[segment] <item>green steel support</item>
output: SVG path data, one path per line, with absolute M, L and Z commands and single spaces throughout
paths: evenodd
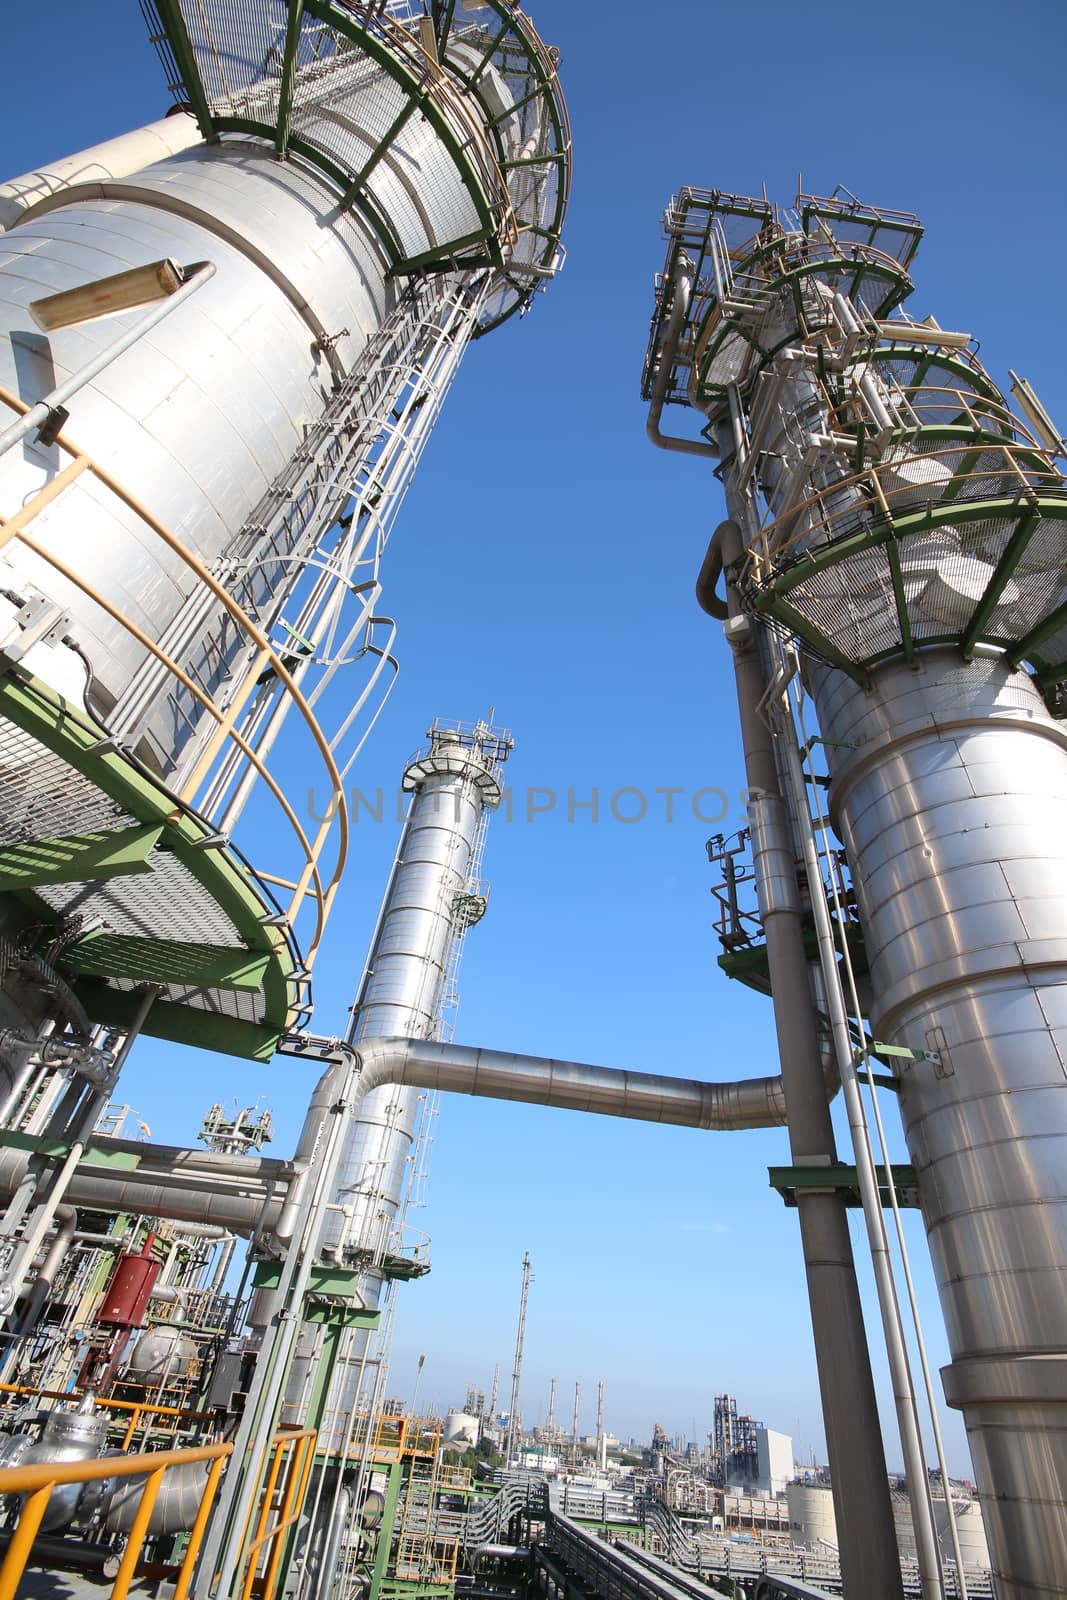
M 210 142 L 217 141 L 217 131 L 181 12 L 178 0 L 156 0 L 158 15 L 165 30 L 191 106 L 203 137 Z
M 373 1571 L 367 1600 L 378 1600 L 388 1566 L 404 1472 L 403 1462 L 397 1461 L 388 1465 L 389 1478 L 378 1535 Z
M 845 1190 L 845 1205 L 857 1207 L 861 1204 L 856 1167 L 842 1163 L 824 1165 L 769 1167 L 769 1185 L 778 1192 L 787 1206 L 796 1207 L 798 1191 Z M 905 1164 L 893 1165 L 892 1172 L 898 1204 L 910 1207 L 918 1206 L 917 1181 L 913 1165 Z M 882 1205 L 889 1206 L 889 1187 L 885 1166 L 876 1166 L 876 1171 Z
M 304 0 L 289 0 L 285 42 L 279 89 L 278 120 L 275 135 L 275 146 L 279 156 L 287 155 L 295 82 L 298 52 L 303 18 Z
M 1056 608 L 1042 621 L 1006 652 L 1006 659 L 1011 667 L 1018 667 L 1037 647 L 1067 624 L 1067 602 Z
M 269 954 L 236 948 L 204 945 L 189 941 L 157 940 L 93 931 L 79 939 L 61 955 L 63 969 L 84 975 L 143 980 L 257 993 L 262 989 L 270 960 Z
M 165 1000 L 156 1000 L 151 1011 L 151 1028 L 143 1028 L 145 1034 L 197 1048 L 268 1064 L 273 1057 L 285 1025 L 280 1021 L 253 1022 Z M 84 978 L 71 983 L 92 1021 L 119 1027 L 132 1025 L 139 1001 L 133 991 L 111 988 L 102 979 Z
M 438 46 L 439 56 L 443 56 L 446 48 L 454 17 L 456 0 L 446 0 L 442 13 L 439 0 L 433 0 L 433 9 L 436 16 L 441 17 L 438 26 Z
M 419 108 L 421 103 L 417 98 L 413 97 L 408 100 L 387 130 L 367 161 L 355 176 L 343 195 L 341 201 L 341 207 L 346 208 L 352 204 L 370 176 L 384 157 L 398 134 Z
M 150 854 L 163 833 L 163 825 L 145 825 L 112 831 L 98 831 L 49 839 L 15 842 L 0 849 L 0 890 L 10 891 L 54 884 L 91 882 L 115 877 L 151 872 Z
M 837 666 L 860 686 L 864 681 L 864 674 L 860 667 L 846 656 L 824 635 L 793 607 L 779 598 L 776 591 L 772 590 L 759 595 L 756 600 L 756 610 L 761 614 L 767 614 L 781 622 L 800 637 L 810 642 L 829 663 Z
M 1020 522 L 1008 542 L 981 599 L 971 617 L 960 640 L 960 649 L 965 658 L 970 658 L 976 643 L 997 606 L 1007 584 L 1023 556 L 1030 540 L 1040 521 L 1040 512 L 1032 509 Z
M 465 79 L 465 85 L 469 90 L 473 91 L 493 56 L 501 44 L 513 27 L 513 20 L 506 17 L 504 26 L 492 40 L 471 75 Z
M 914 645 L 899 555 L 895 534 L 891 529 L 886 548 L 901 634 L 905 660 L 910 664 L 914 658 Z

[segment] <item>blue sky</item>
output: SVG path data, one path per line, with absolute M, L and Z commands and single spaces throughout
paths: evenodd
M 488 918 L 467 940 L 459 1040 L 689 1076 L 725 1078 L 776 1070 L 769 1007 L 717 973 L 703 841 L 712 829 L 691 814 L 693 792 L 714 785 L 729 797 L 723 828 L 740 825 L 741 774 L 730 676 L 721 637 L 692 600 L 692 583 L 722 499 L 708 464 L 657 453 L 646 443 L 638 389 L 666 200 L 683 182 L 792 200 L 799 171 L 817 193 L 843 182 L 867 201 L 916 211 L 927 225 L 912 308 L 980 336 L 984 361 L 1004 384 L 1009 364 L 1028 377 L 1062 426 L 1067 415 L 1060 332 L 1064 257 L 1062 72 L 1067 14 L 1059 4 L 904 0 L 889 10 L 828 1 L 810 8 L 774 0 L 756 10 L 681 0 L 669 7 L 529 0 L 542 34 L 558 47 L 574 127 L 575 173 L 566 272 L 531 312 L 471 350 L 401 517 L 385 571 L 387 609 L 400 620 L 401 680 L 358 769 L 361 788 L 390 787 L 433 716 L 477 717 L 491 704 L 517 737 L 511 781 L 561 796 L 553 813 L 494 824 L 485 861 L 494 892 Z M 702 1437 L 719 1390 L 822 1455 L 822 1431 L 795 1217 L 767 1188 L 766 1167 L 788 1160 L 785 1132 L 707 1135 L 467 1100 L 444 1102 L 426 1208 L 411 1219 L 434 1234 L 434 1274 L 405 1292 L 397 1322 L 393 1390 L 411 1392 L 418 1353 L 429 1353 L 420 1396 L 443 1406 L 461 1399 L 468 1379 L 487 1389 L 497 1360 L 507 1396 L 523 1250 L 534 1260 L 522 1402 L 528 1420 L 544 1414 L 553 1373 L 568 1422 L 575 1378 L 583 1382 L 583 1428 L 593 1427 L 596 1379 L 605 1379 L 607 1425 L 619 1434 L 649 1435 L 654 1420 Z M 12 174 L 160 115 L 167 106 L 161 75 L 134 3 L 68 4 L 41 29 L 25 7 L 6 18 L 5 167 Z M 124 1092 L 160 1138 L 188 1142 L 213 1098 L 266 1099 L 278 1119 L 277 1154 L 291 1149 L 312 1079 L 288 1061 L 261 1070 L 146 1042 L 133 1056 Z M 316 1025 L 341 1030 L 395 840 L 395 824 L 362 820 L 318 971 Z M 948 1359 L 920 1225 L 910 1229 L 932 1358 Z M 900 1462 L 872 1295 L 866 1294 L 891 1464 Z M 627 825 L 606 816 L 610 795 L 626 786 L 650 796 L 648 817 Z M 603 815 L 566 817 L 566 791 L 585 800 L 597 788 Z M 968 1471 L 962 1427 L 947 1414 L 951 1464 Z M 670 824 L 657 787 L 685 790 Z

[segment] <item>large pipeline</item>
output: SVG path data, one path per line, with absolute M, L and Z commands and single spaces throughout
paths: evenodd
M 363 1041 L 356 1052 L 362 1065 L 357 1092 L 359 1099 L 388 1083 L 711 1130 L 733 1130 L 785 1124 L 784 1096 L 779 1076 L 715 1083 L 431 1041 L 396 1038 Z M 325 1072 L 315 1089 L 294 1160 L 284 1161 L 262 1157 L 237 1157 L 118 1139 L 98 1139 L 93 1147 L 111 1154 L 125 1153 L 140 1159 L 133 1171 L 84 1162 L 75 1171 L 67 1194 L 71 1204 L 86 1209 L 135 1211 L 185 1222 L 208 1222 L 248 1237 L 261 1221 L 280 1243 L 289 1239 L 310 1148 L 345 1067 L 336 1064 Z M 0 1192 L 12 1193 L 27 1171 L 31 1151 L 0 1148 Z M 326 1044 L 294 1037 L 289 1053 L 321 1059 Z M 337 1044 L 332 1048 L 345 1055 L 352 1047 Z

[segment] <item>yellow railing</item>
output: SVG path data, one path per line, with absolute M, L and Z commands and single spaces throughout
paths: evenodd
M 211 1463 L 177 1579 L 173 1600 L 185 1600 L 224 1463 L 233 1450 L 230 1442 L 188 1449 L 0 1469 L 0 1497 L 12 1494 L 25 1496 L 0 1574 L 0 1600 L 14 1600 L 52 1494 L 56 1486 L 145 1475 L 145 1481 L 116 1578 L 110 1592 L 111 1600 L 125 1600 L 134 1576 L 164 1475 L 169 1468 Z
M 301 1514 L 314 1458 L 315 1429 L 280 1429 L 272 1442 L 270 1463 L 252 1538 L 247 1545 L 245 1555 L 247 1566 L 240 1592 L 240 1600 L 249 1600 L 254 1593 L 264 1600 L 272 1600 L 277 1582 L 284 1544 L 282 1536 L 297 1522 Z M 275 1498 L 280 1493 L 278 1520 L 268 1525 Z M 292 1451 L 280 1490 L 279 1481 L 286 1454 Z M 264 1570 L 257 1579 L 257 1569 L 265 1562 Z
M 291 926 L 310 896 L 315 910 L 315 927 L 306 944 L 305 963 L 310 966 L 318 947 L 347 856 L 349 823 L 342 781 L 329 742 L 283 658 L 247 612 L 189 548 L 92 456 L 60 433 L 55 444 L 71 458 L 57 474 L 7 518 L 0 517 L 0 549 L 15 539 L 79 590 L 125 631 L 183 687 L 215 726 L 207 744 L 177 798 L 190 805 L 216 759 L 228 744 L 236 747 L 245 763 L 262 779 L 282 811 L 299 845 L 301 864 L 294 879 L 271 879 L 292 892 L 285 916 Z M 196 582 L 208 591 L 255 648 L 254 659 L 226 709 L 220 709 L 183 667 L 116 605 L 54 551 L 27 531 L 30 524 L 86 472 L 139 518 L 148 530 L 188 567 Z M 302 717 L 326 769 L 330 798 L 314 838 L 309 838 L 293 806 L 252 745 L 242 735 L 237 725 L 264 671 L 275 674 Z M 30 408 L 15 395 L 0 386 L 0 402 L 22 416 Z M 336 855 L 329 869 L 320 867 L 320 858 L 336 825 Z
M 94 1397 L 94 1405 L 97 1410 L 117 1413 L 116 1422 L 128 1414 L 129 1419 L 119 1449 L 123 1452 L 127 1451 L 142 1420 L 159 1418 L 161 1422 L 172 1424 L 164 1431 L 177 1432 L 182 1424 L 214 1423 L 215 1414 L 143 1401 L 134 1401 Z M 8 1394 L 21 1398 L 58 1401 L 67 1404 L 79 1397 L 68 1392 L 49 1390 L 26 1384 L 0 1383 L 0 1394 Z
M 183 1449 L 0 1469 L 0 1496 L 19 1495 L 25 1497 L 0 1574 L 0 1600 L 14 1600 L 53 1491 L 57 1486 L 145 1475 L 145 1480 L 109 1600 L 126 1600 L 133 1576 L 146 1573 L 174 1582 L 173 1600 L 186 1600 L 223 1468 L 234 1447 L 230 1442 Z M 234 1593 L 242 1600 L 273 1600 L 281 1571 L 285 1535 L 297 1522 L 302 1512 L 314 1457 L 315 1429 L 282 1429 L 276 1432 L 263 1453 L 269 1463 L 258 1508 L 250 1515 L 249 1524 L 254 1530 L 246 1548 Z M 141 1554 L 164 1476 L 171 1467 L 189 1467 L 198 1463 L 211 1463 L 180 1566 L 141 1562 Z

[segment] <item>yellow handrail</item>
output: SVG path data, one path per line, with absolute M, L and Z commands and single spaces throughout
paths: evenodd
M 223 1466 L 233 1449 L 231 1442 L 180 1450 L 143 1453 L 132 1456 L 113 1456 L 86 1461 L 45 1463 L 0 1469 L 0 1497 L 11 1494 L 26 1495 L 0 1574 L 0 1600 L 14 1599 L 55 1486 L 95 1481 L 147 1474 L 122 1560 L 111 1593 L 111 1600 L 126 1600 L 148 1528 L 151 1512 L 165 1473 L 169 1467 L 211 1462 L 191 1534 L 177 1578 L 174 1600 L 185 1600 Z

